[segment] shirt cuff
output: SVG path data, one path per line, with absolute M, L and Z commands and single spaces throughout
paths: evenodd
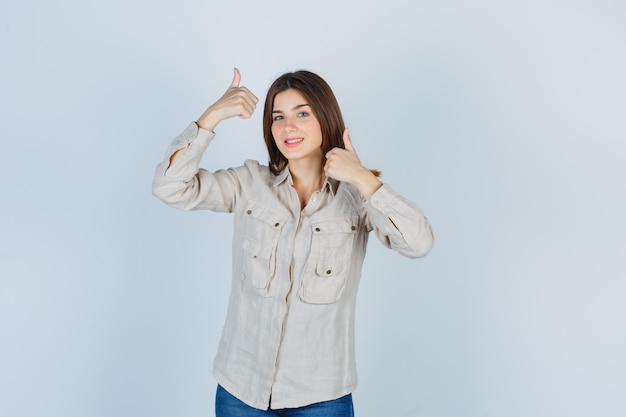
M 389 186 L 383 182 L 383 185 L 376 190 L 365 203 L 365 205 L 368 205 L 377 210 L 381 212 L 386 212 L 385 208 L 400 195 Z
M 214 132 L 200 128 L 195 122 L 191 122 L 180 135 L 177 136 L 168 149 L 167 154 L 170 156 L 178 150 L 188 148 L 191 144 L 198 146 L 203 149 L 206 149 L 211 141 L 215 136 Z

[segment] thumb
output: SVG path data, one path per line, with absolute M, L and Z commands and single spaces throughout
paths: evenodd
M 346 151 L 347 150 L 355 152 L 353 145 L 352 146 L 349 130 L 350 129 L 346 128 L 343 133 L 343 140 Z
M 241 79 L 241 75 L 238 69 L 238 68 L 235 67 L 234 70 L 234 76 L 230 86 L 230 88 L 235 88 L 239 87 L 239 84 Z

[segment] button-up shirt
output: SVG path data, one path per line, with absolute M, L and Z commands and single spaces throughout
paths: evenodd
M 234 228 L 232 244 L 232 288 L 227 315 L 214 364 L 214 377 L 225 389 L 248 405 L 261 409 L 293 408 L 338 398 L 353 391 L 357 384 L 354 339 L 355 301 L 369 232 L 373 230 L 383 244 L 408 257 L 421 257 L 429 252 L 434 242 L 431 226 L 421 209 L 384 184 L 366 201 L 352 185 L 327 179 L 302 210 L 288 167 L 275 176 L 267 166 L 249 160 L 239 167 L 211 172 L 198 168 L 201 158 L 215 134 L 192 123 L 170 145 L 163 161 L 157 167 L 153 183 L 153 194 L 173 207 L 185 210 L 205 209 L 234 213 Z M 179 149 L 184 150 L 170 163 L 171 156 Z

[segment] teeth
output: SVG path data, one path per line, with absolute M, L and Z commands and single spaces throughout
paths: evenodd
M 300 138 L 298 139 L 286 140 L 285 142 L 288 144 L 293 144 L 301 142 L 303 139 L 304 138 Z

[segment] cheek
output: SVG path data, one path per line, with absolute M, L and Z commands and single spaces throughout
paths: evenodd
M 279 140 L 274 132 L 272 132 L 273 140 L 276 147 L 280 149 L 282 144 L 282 141 Z
M 321 130 L 317 130 L 316 133 L 317 140 L 319 141 L 320 146 L 322 145 L 323 141 L 323 136 Z

